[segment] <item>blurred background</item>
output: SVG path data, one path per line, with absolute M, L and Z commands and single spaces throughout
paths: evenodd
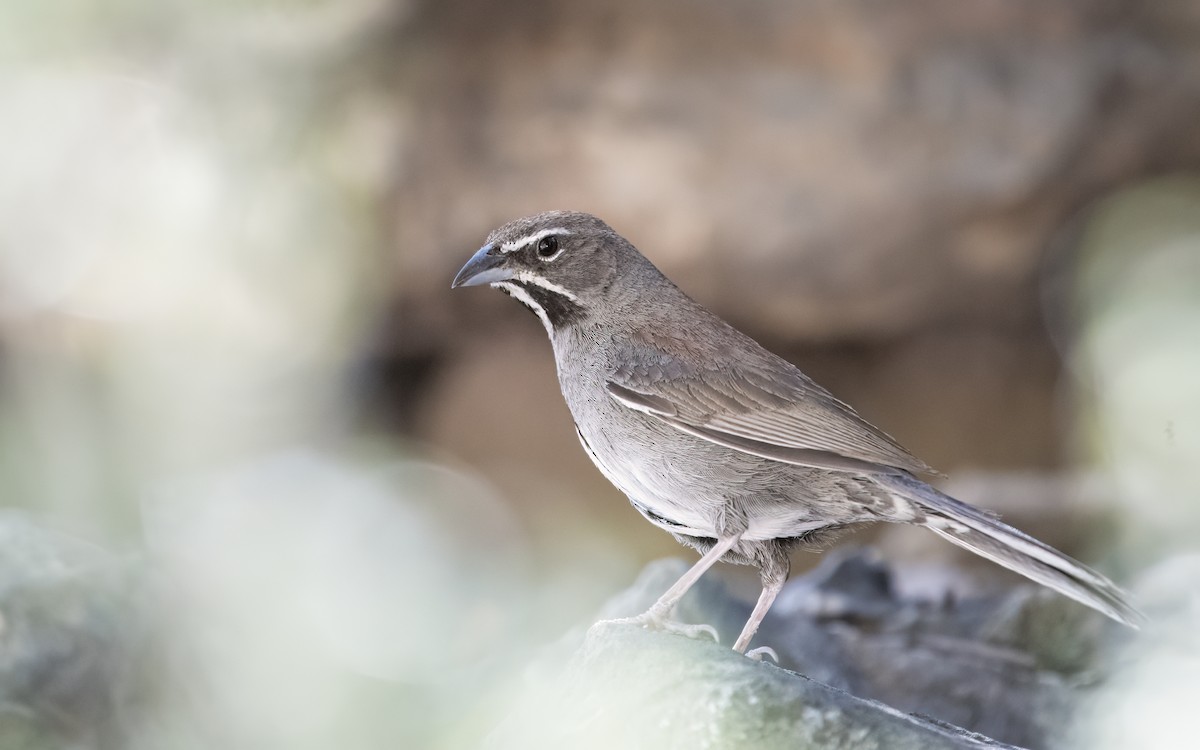
M 488 290 L 449 291 L 451 276 L 497 224 L 554 207 L 601 215 L 691 295 L 794 363 L 945 474 L 948 489 L 1123 579 L 1199 623 L 1200 478 L 1200 148 L 1200 6 L 1193 2 L 861 1 L 276 0 L 207 2 L 13 0 L 0 7 L 0 658 L 0 746 L 7 748 L 470 747 L 488 730 L 532 650 L 588 619 L 653 557 L 689 554 L 637 515 L 579 451 L 542 328 L 527 310 Z M 1151 711 L 1163 713 L 1161 748 L 1183 736 L 1171 699 L 1196 701 L 1196 663 L 1151 650 L 1135 663 L 1139 698 L 1115 691 L 1097 711 L 1088 747 L 1121 747 Z M 897 563 L 935 570 L 965 592 L 1007 580 L 926 534 L 879 529 L 865 536 Z M 745 587 L 747 570 L 718 573 Z

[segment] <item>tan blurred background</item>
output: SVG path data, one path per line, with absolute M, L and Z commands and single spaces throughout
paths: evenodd
M 369 351 L 370 407 L 380 428 L 395 428 L 480 471 L 512 502 L 551 566 L 569 564 L 583 535 L 609 534 L 643 558 L 675 550 L 668 536 L 644 524 L 582 456 L 557 391 L 549 347 L 534 317 L 496 293 L 447 293 L 446 280 L 492 227 L 517 216 L 551 208 L 581 209 L 603 216 L 693 296 L 802 368 L 943 472 L 1063 469 L 1080 453 L 1072 422 L 1078 415 L 1062 365 L 1077 322 L 1070 282 L 1081 236 L 1098 200 L 1127 186 L 1200 164 L 1200 61 L 1193 36 L 1200 28 L 1196 6 L 1025 2 L 785 3 L 445 3 L 417 11 L 406 32 L 422 42 L 407 60 L 408 142 L 389 201 L 392 312 Z M 1080 555 L 1084 542 L 1031 502 L 1022 521 Z M 1037 502 L 1058 503 L 1052 490 Z
M 1196 548 L 1200 490 L 1190 472 L 1200 441 L 1200 6 L 1186 0 L 1046 3 L 1029 0 L 862 2 L 283 0 L 200 2 L 16 0 L 0 11 L 0 494 L 14 514 L 117 555 L 146 556 L 175 605 L 160 612 L 212 690 L 126 732 L 120 746 L 186 747 L 196 724 L 220 726 L 225 747 L 326 747 L 335 742 L 467 745 L 486 725 L 521 654 L 583 620 L 653 557 L 687 553 L 636 514 L 579 451 L 540 324 L 520 306 L 488 290 L 449 291 L 450 278 L 494 226 L 521 215 L 559 207 L 601 215 L 695 298 L 793 362 L 952 479 L 949 486 L 1075 554 L 1130 574 L 1166 550 Z M 893 561 L 949 560 L 949 547 L 928 536 L 882 538 Z M 465 674 L 482 710 L 456 706 Z

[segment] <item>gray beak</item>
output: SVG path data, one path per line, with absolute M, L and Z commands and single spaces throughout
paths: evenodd
M 495 251 L 494 246 L 489 244 L 479 249 L 462 268 L 455 277 L 450 288 L 481 285 L 511 279 L 512 275 L 510 271 L 503 267 L 504 256 Z

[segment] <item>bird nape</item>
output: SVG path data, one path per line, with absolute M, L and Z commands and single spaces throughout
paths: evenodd
M 580 442 L 592 461 L 646 519 L 702 553 L 700 560 L 643 615 L 629 619 L 647 627 L 691 634 L 712 628 L 675 624 L 668 619 L 681 597 L 718 560 L 755 566 L 761 573 L 762 593 L 733 648 L 744 653 L 789 573 L 788 551 L 828 531 L 875 521 L 920 525 L 959 545 L 1135 628 L 1144 618 L 1117 585 L 1089 568 L 973 506 L 950 497 L 917 477 L 931 469 L 785 360 L 769 352 L 683 293 L 632 245 L 602 221 L 586 213 L 554 211 L 519 219 L 496 229 L 454 278 L 453 287 L 489 284 L 515 298 L 538 316 L 551 339 L 564 397 L 574 419 Z

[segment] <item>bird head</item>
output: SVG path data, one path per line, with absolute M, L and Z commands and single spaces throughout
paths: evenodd
M 543 213 L 513 221 L 493 231 L 486 242 L 462 268 L 452 282 L 452 288 L 488 284 L 503 291 L 524 304 L 537 314 L 549 332 L 583 320 L 597 308 L 618 276 L 640 262 L 646 263 L 632 246 L 598 218 L 585 213 L 556 211 Z

